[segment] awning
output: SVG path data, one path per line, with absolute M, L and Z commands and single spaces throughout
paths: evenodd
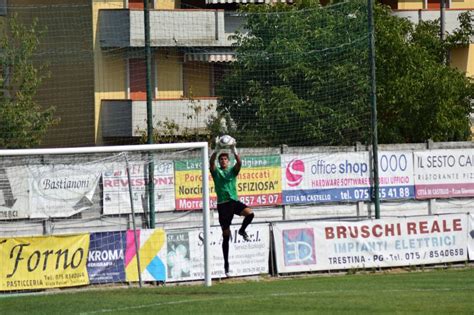
M 196 62 L 231 62 L 235 61 L 235 56 L 233 52 L 191 52 L 189 53 L 185 53 L 184 58 L 186 63 L 187 62 L 193 61 Z
M 268 4 L 273 3 L 292 3 L 295 1 L 291 0 L 206 0 L 206 4 L 229 4 L 233 3 L 248 4 L 253 3 L 251 4 L 258 3 L 264 3 Z

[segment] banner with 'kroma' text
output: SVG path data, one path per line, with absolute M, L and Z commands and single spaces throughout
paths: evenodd
M 110 232 L 99 232 L 90 234 L 90 243 L 87 263 L 87 267 L 90 283 L 102 283 L 125 282 L 125 264 L 126 236 L 126 231 L 112 231 Z

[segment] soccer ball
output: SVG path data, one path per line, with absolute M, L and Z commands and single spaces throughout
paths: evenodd
M 223 136 L 219 138 L 219 143 L 220 147 L 225 148 L 230 147 L 234 145 L 235 145 L 236 141 L 234 138 L 228 135 L 223 135 Z

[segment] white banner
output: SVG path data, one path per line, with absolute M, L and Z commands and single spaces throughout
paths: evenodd
M 463 197 L 474 196 L 474 149 L 453 149 L 449 150 L 435 150 L 414 152 L 415 165 L 414 169 L 415 175 L 415 190 L 417 199 L 440 198 Z
M 204 261 L 203 234 L 202 230 L 174 231 L 169 230 L 167 233 L 167 267 L 168 271 L 167 282 L 183 281 L 204 279 Z M 240 276 L 253 275 L 263 273 L 268 273 L 269 245 L 269 225 L 257 224 L 252 224 L 246 229 L 251 241 L 245 242 L 237 233 L 240 226 L 231 226 L 232 237 L 229 246 L 229 259 L 230 271 L 232 276 Z M 222 232 L 220 227 L 211 227 L 210 232 L 210 254 L 211 264 L 210 268 L 212 278 L 218 278 L 225 277 L 224 272 L 224 264 L 222 252 Z
M 92 199 L 101 175 L 102 169 L 100 165 L 74 165 L 56 164 L 54 165 L 37 165 L 25 166 L 28 172 L 27 177 L 29 188 L 29 206 L 31 218 L 68 217 L 82 211 L 90 208 L 93 204 Z
M 346 152 L 344 153 L 320 153 L 293 155 L 294 154 L 286 154 L 282 155 L 283 199 L 283 204 L 317 203 L 324 202 L 370 200 L 370 180 L 369 159 L 368 152 Z
M 277 269 L 281 273 L 322 270 L 402 266 L 463 261 L 467 259 L 467 216 L 463 214 L 409 218 L 399 218 L 354 222 L 324 222 L 278 223 L 273 226 Z
M 474 213 L 473 215 L 472 213 L 468 215 L 469 221 L 469 225 L 468 232 L 469 230 L 468 241 L 468 249 L 469 259 L 470 261 L 474 261 Z
M 400 199 L 414 199 L 414 188 L 413 156 L 412 152 L 380 151 L 378 156 L 379 164 L 379 195 L 381 200 Z
M 28 169 L 24 166 L 16 166 L 14 167 L 0 168 L 0 220 L 4 220 L 26 218 L 30 217 L 31 211 L 29 205 L 29 184 L 27 179 L 29 175 Z
M 107 169 L 103 174 L 103 210 L 104 214 L 126 214 L 131 213 L 131 206 L 129 188 L 129 184 L 125 163 L 107 164 Z M 174 180 L 174 168 L 172 160 L 154 161 L 154 181 L 155 211 L 167 211 L 174 210 L 175 203 Z M 144 163 L 129 163 L 130 173 L 130 178 L 132 185 L 132 195 L 135 213 L 143 213 L 144 209 L 148 209 L 148 199 L 146 195 L 146 188 L 148 184 L 148 165 Z

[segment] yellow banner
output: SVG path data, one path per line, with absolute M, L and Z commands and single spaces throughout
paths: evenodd
M 237 190 L 240 200 L 250 207 L 261 206 L 278 205 L 282 203 L 281 163 L 280 156 L 276 155 L 268 156 L 256 156 L 244 157 L 242 161 L 242 168 L 238 176 Z M 189 210 L 202 208 L 202 174 L 200 161 L 192 160 L 175 161 L 175 182 L 176 210 Z M 211 208 L 216 208 L 216 197 L 214 183 L 211 176 L 209 177 L 210 205 Z
M 166 234 L 164 229 L 160 228 L 158 229 L 146 229 L 138 231 L 139 233 L 138 238 L 139 242 L 140 266 L 141 275 L 143 281 L 166 281 Z M 126 264 L 125 268 L 127 281 L 139 281 L 138 270 L 138 258 L 136 254 L 135 244 L 133 240 L 134 234 L 130 229 L 127 234 Z
M 80 234 L 82 235 L 31 237 L 0 238 L 0 290 L 8 291 L 13 290 L 24 290 L 84 285 L 89 283 L 88 273 L 86 267 L 90 239 L 89 234 Z

